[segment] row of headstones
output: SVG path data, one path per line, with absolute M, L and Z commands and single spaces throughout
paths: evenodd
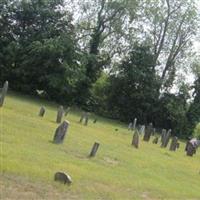
M 67 116 L 70 110 L 70 107 L 68 107 L 65 111 L 62 105 L 58 108 L 56 122 L 61 124 L 58 126 L 55 132 L 53 140 L 54 143 L 59 144 L 63 142 L 68 129 L 70 122 L 66 120 L 61 123 L 62 120 L 62 118 L 64 115 Z M 91 157 L 95 156 L 100 144 L 96 142 L 95 142 L 89 155 L 89 157 Z M 89 113 L 84 112 L 81 117 L 79 122 L 82 123 L 83 119 L 84 121 L 84 125 L 87 125 L 88 123 L 89 117 Z M 43 105 L 40 109 L 39 114 L 40 117 L 43 117 L 45 113 L 45 109 L 46 110 L 44 106 Z M 96 123 L 97 119 L 94 119 L 94 123 Z
M 2 107 L 4 103 L 5 99 L 8 89 L 8 81 L 5 81 L 4 86 L 3 84 L 3 88 L 0 88 L 1 93 L 0 96 L 0 107 Z
M 134 128 L 136 129 L 130 129 L 132 123 L 129 124 L 128 129 L 129 130 L 135 130 L 133 136 L 132 141 L 132 145 L 137 148 L 139 148 L 139 132 L 144 134 L 143 139 L 145 141 L 149 142 L 151 136 L 154 135 L 155 135 L 155 127 L 154 129 L 151 122 L 145 129 L 145 125 L 141 126 L 139 130 L 135 128 L 137 119 L 135 119 L 134 122 Z M 200 146 L 200 141 L 199 141 L 196 139 L 192 139 L 187 142 L 185 149 L 186 153 L 188 156 L 192 156 L 196 153 L 196 149 Z M 162 148 L 166 148 L 167 147 L 171 137 L 171 130 L 170 128 L 167 132 L 164 128 L 162 131 L 161 138 L 161 146 Z M 180 144 L 178 141 L 178 137 L 174 136 L 172 138 L 169 150 L 171 151 L 175 151 L 179 148 Z M 159 140 L 159 138 L 160 137 L 156 136 L 153 141 L 154 144 L 157 144 Z

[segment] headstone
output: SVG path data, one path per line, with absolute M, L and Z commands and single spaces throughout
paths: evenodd
M 95 156 L 100 144 L 96 142 L 95 142 L 90 153 L 89 157 L 94 157 Z
M 139 132 L 143 135 L 144 135 L 145 131 L 145 125 L 142 125 Z
M 198 140 L 195 138 L 194 138 L 189 141 L 188 142 L 186 146 L 187 155 L 189 156 L 193 156 L 193 154 L 195 154 L 197 149 L 200 145 L 200 140 Z
M 180 143 L 178 141 L 176 146 L 178 146 L 175 148 L 179 149 L 180 145 Z
M 62 183 L 70 185 L 72 183 L 72 179 L 71 178 L 67 173 L 61 172 L 56 172 L 54 176 L 54 180 L 57 181 L 61 182 Z
M 58 126 L 55 132 L 53 140 L 54 143 L 58 144 L 63 142 L 68 129 L 69 123 L 68 121 L 63 121 L 63 123 Z
M 70 107 L 67 107 L 66 111 L 65 109 L 65 116 L 67 116 L 71 108 Z
M 153 129 L 152 124 L 149 124 L 145 129 L 145 133 L 143 139 L 143 140 L 148 142 L 150 139 Z
M 132 144 L 135 148 L 139 148 L 139 134 L 137 130 L 135 130 L 133 136 L 132 140 Z
M 59 106 L 57 113 L 56 123 L 57 121 L 57 123 L 61 123 L 64 112 L 63 106 Z
M 161 145 L 162 147 L 164 143 L 164 139 L 166 136 L 166 132 L 167 134 L 166 129 L 162 129 L 161 138 Z
M 98 122 L 97 121 L 97 118 L 95 118 L 93 122 L 94 123 Z
M 2 107 L 4 103 L 5 98 L 8 90 L 8 81 L 5 81 L 5 82 L 2 89 L 0 99 L 0 107 Z
M 133 122 L 129 123 L 128 128 L 128 130 L 132 130 L 133 124 L 131 123 Z
M 153 139 L 153 144 L 157 144 L 158 143 L 158 139 L 160 138 L 156 137 Z
M 165 136 L 163 140 L 163 144 L 162 142 L 161 146 L 162 147 L 166 148 L 169 142 L 171 134 L 171 129 L 169 129 L 167 133 L 166 132 Z
M 176 151 L 178 140 L 178 138 L 177 137 L 173 137 L 170 145 L 170 151 Z
M 89 113 L 86 113 L 84 119 L 85 117 L 85 120 L 84 125 L 87 126 L 88 124 L 89 117 Z
M 135 130 L 137 121 L 137 118 L 135 118 L 133 124 L 132 130 Z
M 43 105 L 40 109 L 39 114 L 40 117 L 43 117 L 45 113 L 45 107 Z

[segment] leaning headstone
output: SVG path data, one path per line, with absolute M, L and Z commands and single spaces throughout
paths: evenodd
M 65 109 L 65 116 L 67 116 L 71 108 L 70 107 L 67 107 L 66 111 Z
M 178 138 L 177 137 L 173 137 L 170 145 L 170 149 L 168 150 L 172 151 L 176 151 L 178 140 Z
M 2 107 L 4 103 L 5 98 L 8 90 L 8 81 L 5 81 L 5 82 L 2 89 L 0 97 L 0 107 Z
M 145 131 L 144 135 L 143 140 L 148 142 L 150 139 L 152 132 L 153 131 L 152 124 L 149 124 L 145 129 Z
M 63 123 L 58 126 L 55 132 L 53 140 L 54 143 L 58 144 L 63 142 L 68 129 L 69 123 L 68 121 L 63 121 Z
M 166 133 L 164 138 L 163 141 L 162 145 L 160 146 L 166 148 L 169 142 L 171 134 L 171 129 L 169 129 L 167 133 Z
M 131 123 L 129 123 L 128 128 L 128 130 L 132 130 L 132 128 L 133 124 Z
M 95 156 L 100 144 L 96 142 L 95 142 L 90 153 L 89 157 L 94 157 Z
M 61 172 L 56 172 L 54 176 L 54 180 L 57 181 L 61 182 L 62 183 L 70 185 L 72 183 L 72 179 L 71 178 L 67 173 Z
M 139 148 L 139 134 L 137 130 L 135 130 L 133 136 L 132 140 L 132 144 L 135 148 Z
M 157 144 L 158 143 L 158 139 L 160 138 L 156 137 L 153 139 L 153 144 Z
M 40 109 L 39 114 L 40 117 L 43 117 L 45 113 L 45 107 L 43 105 Z
M 132 130 L 135 130 L 137 121 L 137 118 L 135 118 L 133 123 Z
M 58 123 L 61 123 L 64 112 L 63 106 L 61 106 L 58 108 L 56 121 Z

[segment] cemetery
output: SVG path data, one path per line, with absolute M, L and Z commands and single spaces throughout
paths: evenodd
M 200 0 L 42 0 L 0 0 L 0 200 L 189 200 L 200 200 L 200 36 Z
M 148 125 L 146 129 L 137 129 L 136 123 L 134 129 L 123 123 L 99 117 L 97 123 L 90 123 L 98 117 L 91 113 L 84 113 L 76 108 L 71 108 L 66 118 L 63 109 L 63 107 L 44 100 L 27 97 L 10 92 L 4 99 L 4 106 L 0 109 L 1 123 L 1 175 L 0 184 L 1 188 L 7 192 L 1 194 L 2 199 L 7 198 L 12 199 L 16 194 L 13 194 L 12 189 L 18 183 L 17 196 L 21 199 L 26 199 L 26 195 L 30 196 L 34 199 L 61 199 L 65 198 L 74 199 L 97 199 L 98 196 L 104 199 L 200 199 L 200 193 L 199 187 L 200 177 L 200 152 L 197 147 L 200 141 L 191 140 L 186 146 L 186 142 L 180 140 L 176 137 L 170 137 L 171 130 L 166 131 L 164 130 L 159 134 L 153 135 L 152 124 Z M 62 116 L 61 122 L 58 124 L 58 115 Z M 85 117 L 89 123 L 85 127 Z M 180 147 L 176 148 L 178 142 Z M 118 132 L 114 131 L 117 127 Z M 82 120 L 80 124 L 80 116 Z

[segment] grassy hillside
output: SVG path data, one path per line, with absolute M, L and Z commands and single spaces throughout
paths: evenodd
M 132 133 L 127 130 L 127 126 L 118 122 L 100 118 L 95 125 L 90 121 L 87 127 L 78 123 L 81 114 L 75 110 L 71 111 L 66 119 L 70 122 L 68 133 L 63 144 L 59 145 L 51 143 L 56 127 L 58 126 L 55 122 L 57 105 L 28 97 L 12 94 L 7 96 L 4 107 L 0 109 L 0 136 L 1 148 L 0 157 L 1 161 L 0 182 L 1 199 L 92 199 L 101 199 L 105 200 L 110 199 L 145 199 L 149 200 L 164 199 L 200 199 L 200 151 L 193 157 L 187 157 L 184 152 L 185 143 L 181 143 L 180 149 L 176 152 L 171 152 L 167 149 L 162 149 L 157 145 L 152 144 L 152 141 L 148 143 L 141 141 L 139 149 L 136 149 L 131 146 Z M 73 179 L 73 183 L 70 187 L 54 182 L 53 178 L 56 171 L 65 171 L 69 173 Z M 100 142 L 100 147 L 95 158 L 89 159 L 87 157 L 93 144 L 96 141 Z M 45 106 L 47 111 L 43 119 L 37 116 L 41 105 Z M 118 131 L 114 130 L 118 127 Z

